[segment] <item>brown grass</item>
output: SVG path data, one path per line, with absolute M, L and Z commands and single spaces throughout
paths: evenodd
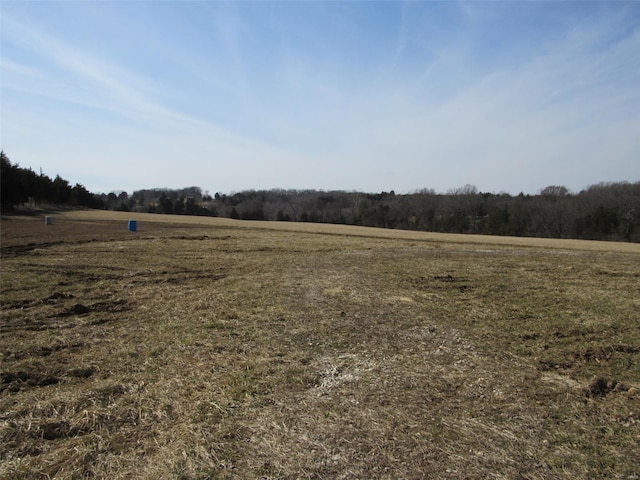
M 442 235 L 326 225 L 255 222 L 90 211 L 59 214 L 48 227 L 41 218 L 10 217 L 2 219 L 2 298 L 0 350 L 0 478 L 284 478 L 459 478 L 522 478 L 526 479 L 635 478 L 640 474 L 640 246 L 628 244 Z M 125 231 L 128 217 L 139 220 L 139 232 Z

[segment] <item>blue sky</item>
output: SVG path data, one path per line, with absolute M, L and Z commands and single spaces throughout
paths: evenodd
M 406 192 L 429 187 L 441 192 L 469 183 L 487 192 L 534 193 L 548 185 L 566 185 L 572 192 L 602 181 L 640 181 L 640 2 L 305 2 L 93 1 L 38 2 L 1 0 L 1 147 L 13 162 L 81 183 L 94 192 L 197 185 L 212 193 L 269 188 L 300 188 Z

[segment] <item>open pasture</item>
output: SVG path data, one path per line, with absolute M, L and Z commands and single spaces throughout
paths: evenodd
M 82 211 L 57 214 L 50 226 L 40 217 L 4 217 L 1 224 L 0 409 L 0 478 L 289 479 L 449 478 L 560 479 L 606 478 L 637 479 L 640 475 L 640 245 L 610 243 L 445 235 L 340 226 Z M 137 218 L 139 231 L 127 232 L 126 219 Z

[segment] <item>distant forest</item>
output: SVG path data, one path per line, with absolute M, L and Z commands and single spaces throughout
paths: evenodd
M 12 164 L 3 152 L 1 156 L 1 206 L 3 211 L 23 206 L 34 207 L 57 205 L 164 214 L 216 216 L 247 220 L 314 222 L 358 225 L 384 228 L 459 233 L 640 242 L 640 182 L 599 183 L 588 187 L 578 193 L 573 193 L 563 186 L 547 186 L 536 195 L 483 193 L 470 184 L 441 194 L 427 188 L 407 194 L 397 194 L 393 191 L 376 193 L 306 190 L 252 190 L 229 194 L 216 193 L 212 195 L 195 186 L 181 189 L 156 188 L 135 191 L 130 195 L 126 192 L 112 192 L 108 194 L 93 194 L 79 184 L 72 185 L 57 175 L 55 179 Z

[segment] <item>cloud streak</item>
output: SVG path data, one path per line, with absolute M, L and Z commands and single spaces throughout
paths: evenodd
M 640 9 L 625 4 L 633 16 L 609 10 L 579 16 L 565 15 L 563 23 L 538 6 L 527 5 L 523 32 L 536 25 L 543 39 L 514 37 L 513 8 L 499 4 L 478 10 L 474 4 L 388 4 L 383 16 L 372 5 L 344 4 L 337 10 L 314 4 L 160 4 L 137 33 L 129 28 L 119 42 L 131 44 L 131 52 L 96 48 L 93 42 L 73 43 L 59 26 L 19 10 L 3 11 L 2 101 L 3 145 L 10 157 L 86 183 L 89 188 L 100 190 L 195 184 L 222 191 L 271 187 L 408 191 L 429 186 L 441 191 L 469 182 L 484 190 L 536 191 L 548 184 L 564 183 L 574 190 L 602 180 L 637 180 L 638 133 L 640 129 L 640 33 L 633 19 L 640 19 Z M 132 24 L 149 16 L 144 5 L 101 4 L 105 31 L 129 13 Z M 161 33 L 169 23 L 176 30 L 166 39 Z M 65 7 L 90 9 L 85 5 Z
M 3 58 L 4 89 L 37 98 L 43 97 L 61 104 L 73 104 L 114 114 L 117 118 L 88 116 L 77 117 L 61 108 L 56 118 L 50 118 L 37 100 L 29 105 L 21 105 L 22 112 L 12 111 L 10 129 L 22 129 L 24 135 L 34 135 L 34 129 L 26 129 L 25 125 L 33 125 L 48 135 L 52 152 L 64 151 L 59 165 L 63 170 L 68 157 L 68 171 L 78 173 L 85 171 L 87 163 L 91 164 L 95 184 L 102 183 L 97 178 L 115 179 L 124 172 L 135 178 L 149 178 L 157 183 L 151 185 L 163 185 L 167 182 L 166 171 L 174 168 L 174 162 L 181 164 L 181 157 L 194 155 L 199 157 L 200 165 L 192 169 L 186 168 L 196 182 L 201 170 L 211 172 L 206 163 L 210 159 L 224 158 L 225 164 L 244 164 L 256 158 L 256 153 L 276 164 L 291 156 L 287 153 L 188 113 L 169 108 L 145 92 L 151 91 L 162 95 L 162 86 L 118 65 L 91 55 L 31 25 L 5 18 L 3 22 L 5 38 L 15 39 L 26 51 L 45 56 L 49 70 L 45 72 Z M 229 177 L 239 174 L 224 166 L 217 169 Z M 84 145 L 84 136 L 88 131 L 90 143 Z M 64 85 L 65 79 L 72 79 L 74 84 Z M 69 142 L 68 132 L 77 140 Z M 123 187 L 131 187 L 121 180 Z M 158 172 L 149 176 L 148 171 Z M 13 106 L 10 98 L 8 107 Z

